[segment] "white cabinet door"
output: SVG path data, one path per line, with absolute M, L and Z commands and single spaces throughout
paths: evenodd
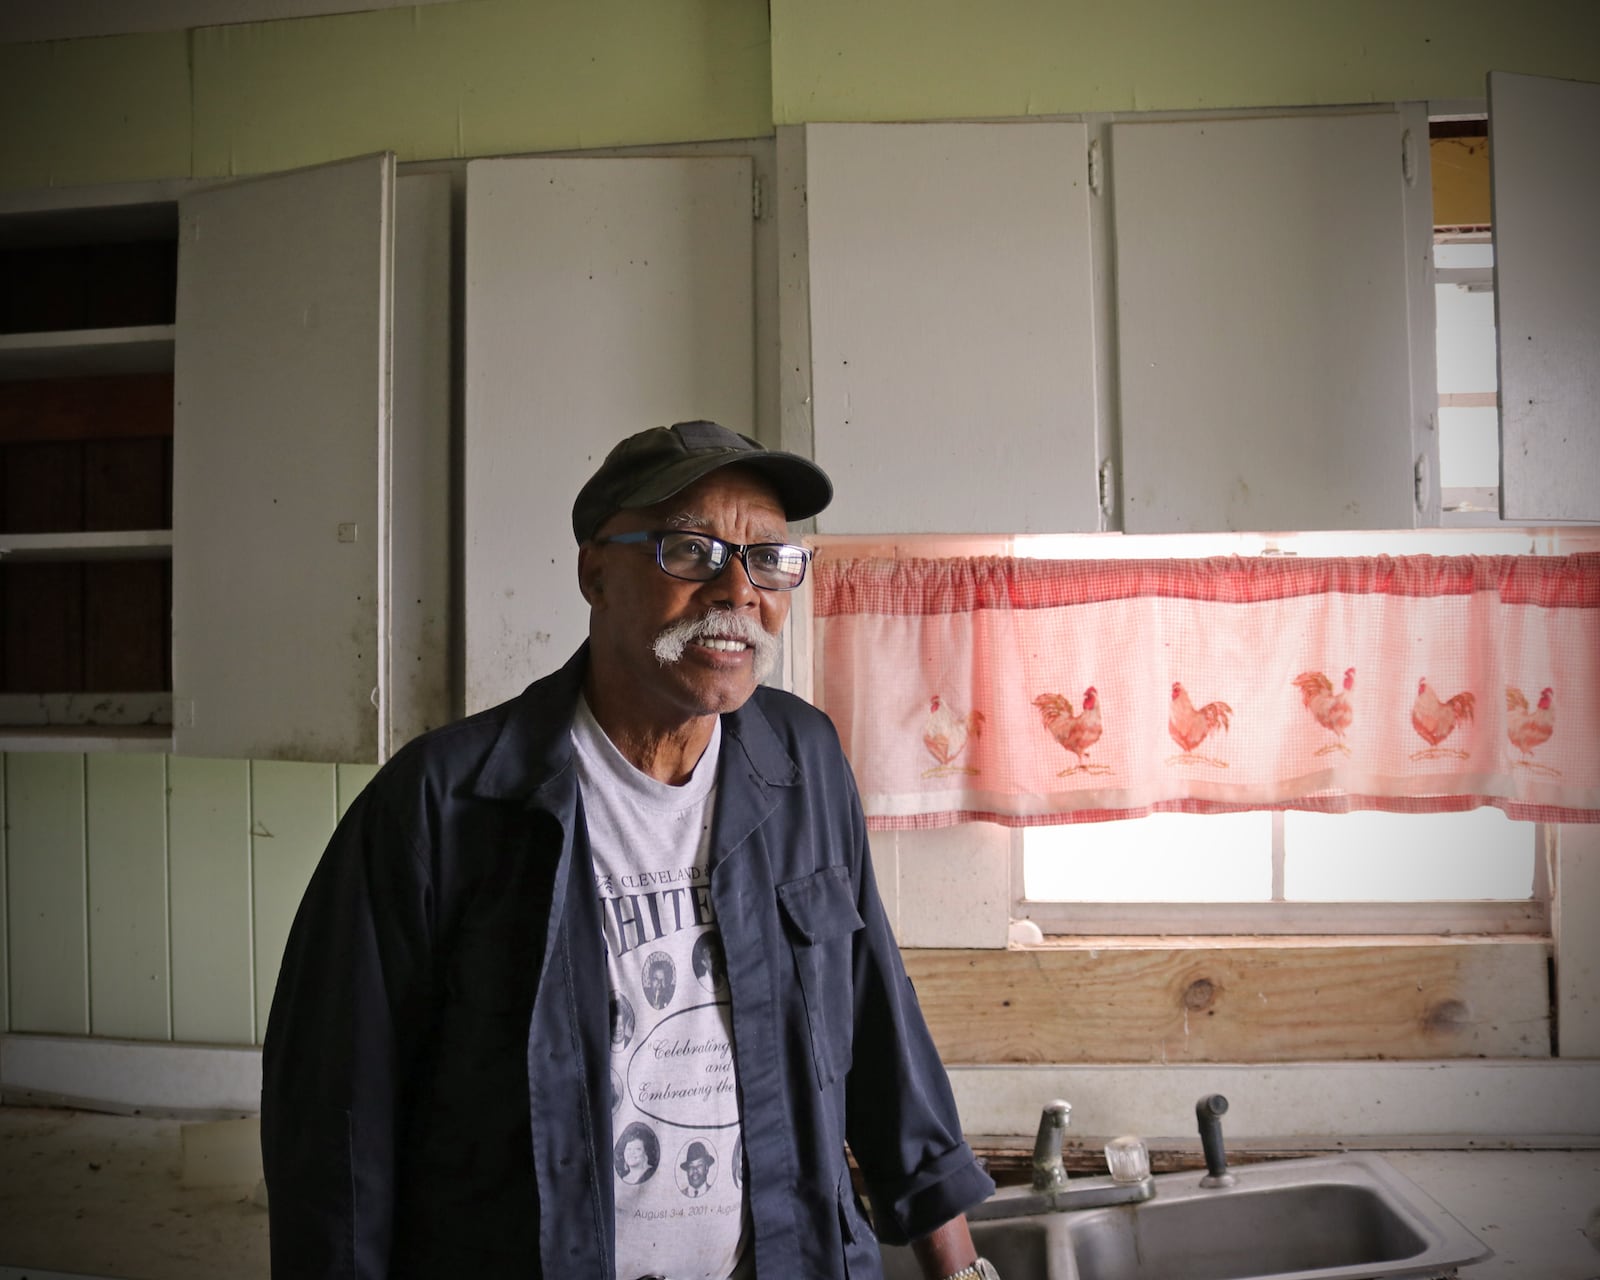
M 476 160 L 467 166 L 464 527 L 465 701 L 469 712 L 505 699 L 562 664 L 587 634 L 587 607 L 578 591 L 570 513 L 577 491 L 618 439 L 644 428 L 703 417 L 750 435 L 754 416 L 753 165 L 747 157 Z
M 836 499 L 816 524 L 822 533 L 940 533 L 1090 531 L 1100 528 L 1087 134 L 1082 123 L 1033 122 L 1022 124 L 809 125 L 805 132 L 814 455 L 835 481 Z
M 1436 442 L 1428 418 L 1433 398 L 1432 297 L 1425 272 L 1432 237 L 1426 122 L 1417 110 L 1126 123 L 1113 125 L 1111 147 L 1124 529 L 1131 533 L 1255 530 L 1411 528 L 1436 508 Z M 1414 479 L 1420 455 L 1424 502 L 1419 513 Z
M 1600 231 L 1600 85 L 1494 72 L 1488 78 L 1499 363 L 1502 518 L 1509 521 L 1600 520 Z
M 388 493 L 390 326 L 394 166 L 387 154 L 202 190 L 181 199 L 175 378 L 173 624 L 174 750 L 186 755 L 356 762 L 379 759 L 378 690 L 387 630 L 383 594 Z

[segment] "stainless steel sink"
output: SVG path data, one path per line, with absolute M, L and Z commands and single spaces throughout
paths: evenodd
M 1155 1197 L 1140 1204 L 974 1221 L 973 1238 L 1006 1280 L 1362 1280 L 1373 1278 L 1453 1276 L 1457 1267 L 1489 1255 L 1488 1248 L 1379 1155 L 1362 1153 L 1233 1167 L 1234 1185 L 1202 1189 L 1198 1172 L 1158 1175 Z M 892 1280 L 918 1276 L 908 1250 L 885 1250 L 886 1275 Z

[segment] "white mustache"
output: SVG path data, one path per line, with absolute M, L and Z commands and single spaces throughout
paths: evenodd
M 776 669 L 780 647 L 778 638 L 770 634 L 748 615 L 715 611 L 698 618 L 685 619 L 664 628 L 657 635 L 652 646 L 654 654 L 664 667 L 680 662 L 688 644 L 702 639 L 719 639 L 734 640 L 748 644 L 754 652 L 754 672 L 758 682 L 766 679 Z

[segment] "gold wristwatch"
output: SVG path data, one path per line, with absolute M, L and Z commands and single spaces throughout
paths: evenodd
M 998 1273 L 992 1264 L 986 1258 L 978 1257 L 970 1264 L 947 1277 L 946 1280 L 1000 1280 Z

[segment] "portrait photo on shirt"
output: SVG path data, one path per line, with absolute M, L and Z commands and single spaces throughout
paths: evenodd
M 642 984 L 645 998 L 653 1009 L 662 1010 L 671 1002 L 676 989 L 676 967 L 671 957 L 665 951 L 657 951 L 648 956 L 644 965 Z
M 614 1166 L 619 1180 L 630 1185 L 647 1182 L 655 1173 L 660 1163 L 660 1141 L 652 1128 L 640 1122 L 634 1122 L 625 1127 L 613 1146 Z
M 632 1004 L 620 991 L 612 990 L 610 994 L 610 1040 L 613 1051 L 620 1051 L 627 1048 L 633 1037 L 635 1028 L 635 1015 Z
M 726 980 L 726 962 L 725 953 L 719 933 L 708 931 L 695 941 L 692 952 L 691 962 L 694 973 L 701 986 L 709 992 L 718 992 L 724 987 Z
M 713 1170 L 717 1160 L 710 1145 L 704 1140 L 697 1139 L 689 1142 L 680 1153 L 678 1185 L 681 1192 L 689 1198 L 697 1198 L 709 1191 L 715 1180 Z

